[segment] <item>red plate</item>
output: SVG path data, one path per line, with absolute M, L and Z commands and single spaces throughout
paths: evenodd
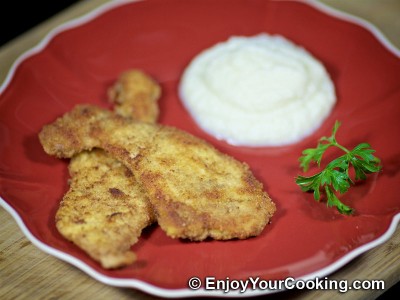
M 239 279 L 260 276 L 264 279 L 309 278 L 328 275 L 361 253 L 387 240 L 394 231 L 400 218 L 398 193 L 400 162 L 398 131 L 400 127 L 400 54 L 371 26 L 317 5 L 294 1 L 232 0 L 185 1 L 181 0 L 150 0 L 150 1 L 109 4 L 52 32 L 42 43 L 22 56 L 14 66 L 1 89 L 0 102 L 0 183 L 1 205 L 11 213 L 31 241 L 41 249 L 73 264 L 100 281 L 117 286 L 133 287 L 157 295 L 176 297 L 199 295 L 233 295 L 203 290 L 191 291 L 186 286 L 191 276 Z M 132 67 L 141 68 L 156 78 L 162 84 L 161 123 L 175 126 L 207 140 L 221 150 L 249 164 L 277 205 L 277 212 L 271 223 L 259 237 L 238 241 L 193 243 L 170 239 L 157 226 L 147 229 L 134 249 L 140 260 L 131 266 L 118 270 L 105 270 L 74 245 L 62 238 L 55 228 L 54 216 L 60 200 L 67 189 L 67 163 L 46 155 L 39 143 L 37 135 L 42 126 L 69 110 L 76 104 L 87 102 L 106 107 L 106 89 L 122 71 Z M 254 35 L 262 32 L 283 35 L 304 47 L 324 63 L 336 86 L 338 102 L 332 114 L 315 134 L 299 143 L 288 147 L 252 149 L 227 145 L 212 138 L 199 129 L 184 109 L 177 95 L 177 87 L 182 72 L 191 59 L 202 50 L 233 35 Z M 304 148 L 313 147 L 320 136 L 329 134 L 335 120 L 343 121 L 338 136 L 339 141 L 350 147 L 364 141 L 370 142 L 383 162 L 383 171 L 355 187 L 342 197 L 343 201 L 356 209 L 355 216 L 344 216 L 322 203 L 315 202 L 310 194 L 302 193 L 293 180 L 300 171 L 297 160 Z M 262 294 L 272 290 L 258 290 L 247 293 Z

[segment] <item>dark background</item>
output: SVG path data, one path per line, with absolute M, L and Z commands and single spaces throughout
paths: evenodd
M 17 0 L 1 0 L 0 7 L 0 46 L 45 20 L 73 4 L 74 3 L 78 2 L 78 0 L 64 0 L 40 1 L 29 0 L 24 2 Z
M 12 1 L 4 1 L 2 0 L 0 4 L 0 46 L 1 46 L 14 38 L 20 35 L 66 8 L 81 0 L 54 0 L 50 2 L 46 1 L 28 1 L 24 2 L 16 0 Z M 378 298 L 379 300 L 394 299 L 400 294 L 400 284 L 398 283 L 388 291 Z

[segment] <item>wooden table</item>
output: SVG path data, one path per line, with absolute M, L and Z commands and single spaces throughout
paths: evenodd
M 0 208 L 1 227 L 0 232 L 0 299 L 154 299 L 154 297 L 131 289 L 117 288 L 105 285 L 91 278 L 78 269 L 39 250 L 26 239 L 11 216 L 4 210 Z M 384 279 L 388 288 L 400 281 L 400 227 L 390 240 L 357 258 L 329 277 L 331 279 L 361 279 Z M 323 2 L 339 9 L 361 17 L 375 24 L 388 38 L 395 46 L 400 47 L 400 0 L 356 0 L 352 1 L 330 0 L 323 0 Z M 81 15 L 106 2 L 105 0 L 91 0 L 80 2 L 57 15 L 0 48 L 0 82 L 2 82 L 15 59 L 22 53 L 36 44 L 54 27 L 64 22 Z M 345 294 L 334 291 L 292 291 L 270 296 L 269 299 L 282 299 L 286 298 L 301 299 L 376 299 L 383 291 L 361 290 L 356 291 L 352 290 Z

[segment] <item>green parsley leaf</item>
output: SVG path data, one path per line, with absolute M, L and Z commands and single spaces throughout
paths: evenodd
M 320 138 L 316 148 L 305 149 L 299 159 L 300 165 L 304 172 L 308 171 L 311 164 L 315 163 L 320 167 L 323 155 L 329 147 L 335 147 L 342 150 L 345 154 L 331 161 L 324 170 L 312 176 L 307 177 L 299 175 L 296 179 L 296 182 L 300 187 L 302 191 L 306 192 L 313 191 L 315 200 L 319 201 L 321 197 L 321 190 L 325 192 L 327 199 L 327 207 L 336 207 L 340 213 L 348 215 L 353 213 L 353 209 L 342 203 L 336 195 L 335 192 L 342 194 L 346 193 L 354 183 L 349 174 L 349 170 L 352 165 L 355 172 L 355 180 L 365 180 L 367 175 L 381 170 L 380 159 L 374 156 L 375 150 L 371 148 L 371 145 L 367 143 L 361 143 L 350 150 L 339 144 L 336 139 L 336 134 L 341 124 L 337 120 L 332 130 L 331 136 Z

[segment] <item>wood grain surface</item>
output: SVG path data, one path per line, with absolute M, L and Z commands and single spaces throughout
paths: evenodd
M 108 286 L 95 280 L 76 268 L 45 253 L 35 247 L 24 236 L 14 220 L 4 209 L 0 208 L 0 299 L 128 299 L 156 299 L 156 298 L 135 290 Z M 350 280 L 383 279 L 386 284 L 386 290 L 400 281 L 400 230 L 399 227 L 389 241 L 371 250 L 355 259 L 328 278 L 340 280 L 346 279 Z M 377 26 L 394 45 L 400 48 L 400 0 L 355 0 L 351 1 L 333 0 L 322 0 L 328 5 L 363 18 Z M 20 36 L 0 48 L 0 83 L 4 80 L 11 66 L 20 54 L 37 44 L 49 31 L 60 24 L 83 14 L 108 1 L 102 0 L 79 1 L 80 2 Z M 346 293 L 340 293 L 336 291 L 291 291 L 268 296 L 271 299 L 374 299 L 384 292 L 380 290 L 352 290 Z

